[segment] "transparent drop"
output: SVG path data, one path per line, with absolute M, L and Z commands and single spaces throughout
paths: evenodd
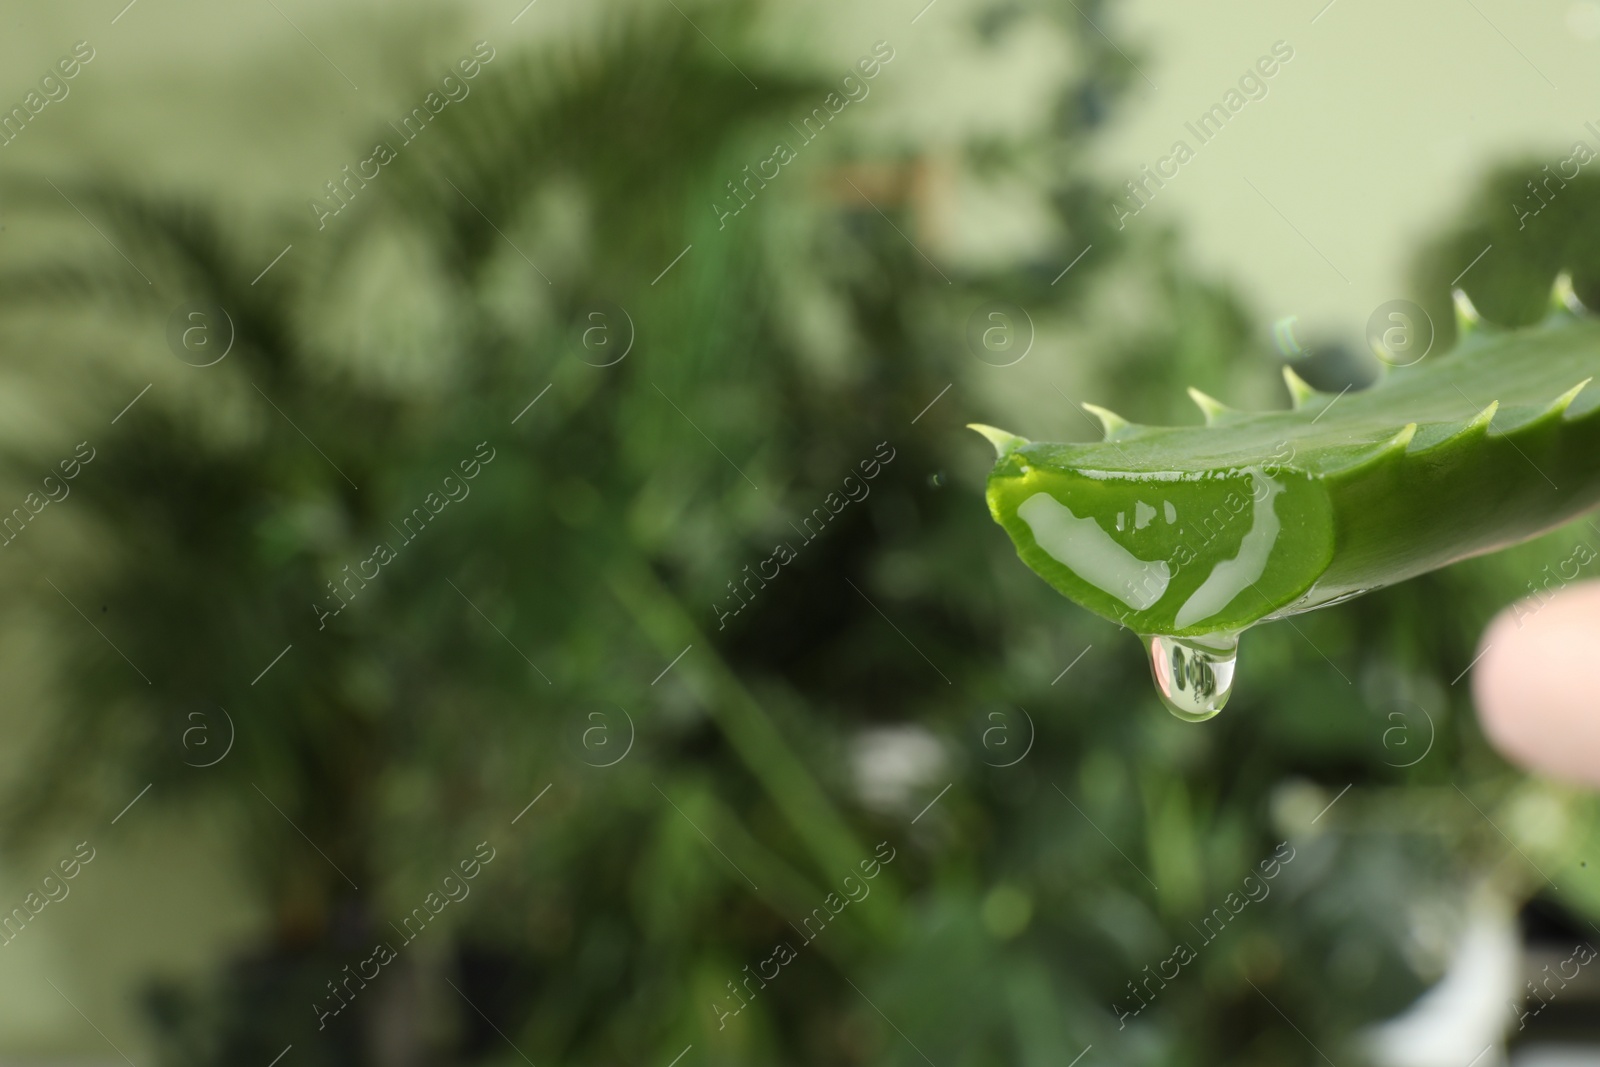
M 926 483 L 932 488 L 937 489 L 943 487 L 946 483 L 947 479 L 944 472 L 940 471 L 929 476 Z
M 1231 692 L 1237 656 L 1238 638 L 1237 634 L 1215 634 L 1194 638 L 1152 636 L 1147 638 L 1154 681 L 1162 701 L 1175 716 L 1186 721 L 1197 722 L 1211 718 L 1223 708 Z

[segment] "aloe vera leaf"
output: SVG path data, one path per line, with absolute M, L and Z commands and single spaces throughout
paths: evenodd
M 1452 353 L 1391 370 L 1373 388 L 1340 396 L 1316 392 L 1285 367 L 1294 409 L 1267 413 L 1239 413 L 1191 389 L 1207 421 L 1199 427 L 1141 427 L 1088 404 L 1105 425 L 1106 440 L 1088 444 L 1035 443 L 991 427 L 974 425 L 995 447 L 999 458 L 986 483 L 989 508 L 1028 566 L 1070 599 L 1141 634 L 1184 637 L 1237 632 L 1259 621 L 1303 612 L 1536 536 L 1600 503 L 1600 387 L 1587 387 L 1600 370 L 1600 322 L 1584 313 L 1564 275 L 1552 291 L 1552 311 L 1540 325 L 1510 332 L 1482 327 L 1464 294 L 1456 294 L 1461 339 Z

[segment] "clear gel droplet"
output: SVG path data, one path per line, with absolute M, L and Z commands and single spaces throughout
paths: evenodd
M 1153 678 L 1162 701 L 1175 716 L 1186 721 L 1197 722 L 1211 718 L 1221 710 L 1230 695 L 1237 657 L 1238 637 L 1234 634 L 1214 634 L 1195 638 L 1152 636 L 1144 639 L 1148 645 Z

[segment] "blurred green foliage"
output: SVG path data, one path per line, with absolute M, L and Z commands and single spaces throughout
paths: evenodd
M 873 156 L 819 142 L 724 228 L 708 204 L 829 86 L 733 48 L 759 93 L 680 20 L 631 22 L 559 55 L 500 56 L 473 89 L 319 233 L 297 207 L 268 222 L 104 180 L 61 185 L 151 280 L 108 252 L 11 266 L 3 282 L 11 335 L 50 339 L 25 366 L 71 424 L 98 426 L 149 381 L 150 392 L 106 430 L 39 431 L 9 449 L 17 484 L 83 434 L 100 452 L 56 526 L 17 539 L 4 574 L 14 604 L 45 630 L 60 694 L 5 820 L 13 840 L 117 807 L 148 781 L 154 808 L 205 811 L 228 824 L 271 922 L 204 984 L 153 987 L 147 1001 L 169 1065 L 265 1063 L 292 1041 L 297 1064 L 669 1062 L 691 1043 L 693 1062 L 1067 1064 L 1093 1043 L 1099 1063 L 1272 1064 L 1361 1061 L 1357 1029 L 1401 1010 L 1443 967 L 1449 944 L 1417 933 L 1487 880 L 1515 899 L 1539 885 L 1454 786 L 1494 813 L 1534 791 L 1579 819 L 1578 802 L 1509 774 L 1476 733 L 1460 675 L 1484 620 L 1567 546 L 1559 537 L 1248 635 L 1234 701 L 1218 721 L 1194 727 L 1161 710 L 1135 641 L 1063 601 L 1022 567 L 981 503 L 989 447 L 959 427 L 969 416 L 997 422 L 961 336 L 970 310 L 995 298 L 1038 309 L 1046 329 L 1103 324 L 1107 297 L 1137 304 L 1137 327 L 1087 332 L 1073 354 L 1101 400 L 1144 421 L 1191 417 L 1182 385 L 1237 397 L 1277 379 L 1239 300 L 1186 268 L 1169 233 L 1121 237 L 1076 161 L 1129 71 L 1114 49 L 1070 9 L 1058 15 L 1086 57 L 1048 144 L 974 145 L 974 159 L 1040 186 L 1069 240 L 1049 262 L 941 272 L 917 251 L 910 148 Z M 484 840 L 498 852 L 471 887 L 320 1031 L 330 989 Z M 495 459 L 333 619 L 328 592 L 483 442 Z M 225 307 L 237 336 L 226 360 L 195 369 L 166 351 L 167 319 L 186 300 Z M 807 944 L 799 927 L 882 842 L 895 852 L 862 899 Z M 796 544 L 795 527 L 886 441 L 894 458 L 815 540 Z M 1473 281 L 1543 294 L 1560 257 L 1528 236 L 1526 258 L 1485 260 Z M 580 335 L 600 299 L 625 310 L 636 335 L 626 360 L 597 368 Z M 1295 858 L 1210 944 L 1196 930 L 1286 840 Z M 797 556 L 726 620 L 714 605 L 782 540 Z M 1196 954 L 1137 1017 L 1131 988 L 1183 940 Z M 799 953 L 731 1019 L 735 984 L 786 941 Z M 1425 290 L 1483 234 L 1469 223 L 1418 270 Z M 210 768 L 186 728 L 237 726 L 232 752 Z M 1082 436 L 1090 430 L 1065 398 L 1057 425 L 1016 430 Z M 1057 267 L 1088 242 L 1101 251 L 1052 286 Z M 842 179 L 878 173 L 872 206 Z M 1559 870 L 1578 830 L 1538 855 Z M 37 202 L 74 219 L 44 186 Z

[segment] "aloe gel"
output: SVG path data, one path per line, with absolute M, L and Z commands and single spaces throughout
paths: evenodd
M 1142 636 L 1161 698 L 1176 715 L 1195 721 L 1220 711 L 1230 690 L 1238 635 L 1257 623 L 1308 611 L 1539 535 L 1600 504 L 1600 390 L 1588 387 L 1600 370 L 1600 322 L 1583 311 L 1564 275 L 1553 288 L 1551 313 L 1537 326 L 1511 331 L 1484 329 L 1465 294 L 1456 294 L 1461 339 L 1452 353 L 1388 371 L 1370 390 L 1336 395 L 1317 392 L 1286 367 L 1292 410 L 1262 413 L 1237 412 L 1191 388 L 1206 424 L 1193 427 L 1142 427 L 1088 404 L 1106 428 L 1104 441 L 1085 444 L 1036 443 L 989 426 L 973 425 L 997 450 L 986 493 L 991 514 L 1010 536 L 1022 561 L 1064 595 Z

